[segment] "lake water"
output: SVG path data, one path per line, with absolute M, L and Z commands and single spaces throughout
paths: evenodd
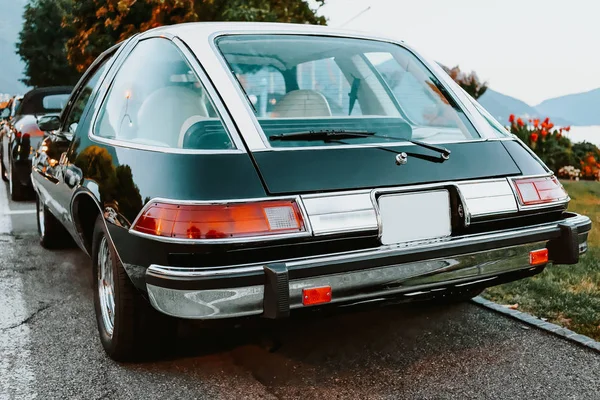
M 564 132 L 565 136 L 569 138 L 573 142 L 581 142 L 586 141 L 594 144 L 600 148 L 600 126 L 572 126 L 570 132 Z

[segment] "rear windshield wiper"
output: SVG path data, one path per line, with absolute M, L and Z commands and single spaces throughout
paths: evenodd
M 451 151 L 443 147 L 440 147 L 419 141 L 407 138 L 384 135 L 378 135 L 373 132 L 367 131 L 343 130 L 315 130 L 313 131 L 307 131 L 273 135 L 269 137 L 269 141 L 293 141 L 297 140 L 304 141 L 321 140 L 327 142 L 337 141 L 341 139 L 360 138 L 377 138 L 386 140 L 405 141 L 430 150 L 440 153 L 443 160 L 448 160 L 450 156 Z

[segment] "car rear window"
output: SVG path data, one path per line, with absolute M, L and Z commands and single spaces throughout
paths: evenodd
M 152 38 L 140 41 L 127 57 L 117 73 L 100 111 L 94 134 L 103 138 L 161 148 L 200 150 L 227 150 L 236 148 L 218 113 L 206 89 L 183 55 L 170 40 L 161 38 Z
M 267 142 L 272 146 L 290 146 L 339 145 L 341 142 L 297 141 L 269 141 L 270 136 L 327 130 L 369 132 L 378 136 L 385 135 L 399 140 L 410 139 L 432 142 L 463 141 L 480 137 L 458 104 L 432 72 L 410 51 L 398 45 L 371 40 L 348 38 L 276 34 L 278 35 L 231 35 L 218 38 L 217 45 L 249 101 Z M 395 140 L 372 137 L 344 139 L 343 144 L 394 142 Z
M 45 110 L 60 111 L 64 108 L 68 100 L 69 96 L 68 94 L 59 94 L 57 95 L 52 95 L 44 96 L 42 100 L 42 105 Z

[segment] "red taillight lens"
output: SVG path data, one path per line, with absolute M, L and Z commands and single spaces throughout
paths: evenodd
M 513 180 L 522 205 L 533 205 L 551 203 L 566 200 L 568 195 L 556 177 L 544 177 L 540 178 L 532 178 Z
M 305 231 L 305 226 L 298 205 L 293 201 L 265 201 L 253 203 L 236 203 L 216 205 L 212 204 L 182 205 L 153 202 L 145 209 L 132 228 L 139 232 L 159 236 L 186 239 L 215 239 L 270 235 L 300 232 Z
M 540 265 L 548 263 L 549 259 L 548 254 L 548 249 L 545 248 L 543 249 L 532 251 L 530 253 L 530 265 L 534 266 L 536 265 Z

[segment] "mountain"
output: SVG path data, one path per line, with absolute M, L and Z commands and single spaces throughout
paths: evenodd
M 547 100 L 535 107 L 542 112 L 558 116 L 572 121 L 574 125 L 581 126 L 600 125 L 600 88 L 582 93 L 567 95 Z
M 529 118 L 542 118 L 549 117 L 557 125 L 572 125 L 571 120 L 559 114 L 542 110 L 536 107 L 531 106 L 522 101 L 510 96 L 505 95 L 488 88 L 486 92 L 477 101 L 493 116 L 500 122 L 506 125 L 509 124 L 508 119 L 511 113 L 520 117 Z
M 16 52 L 15 44 L 18 38 L 18 34 L 21 29 L 23 21 L 22 16 L 26 0 L 2 0 L 0 10 L 0 93 L 23 94 L 27 91 L 27 87 L 18 80 L 24 76 L 22 74 L 24 66 Z

